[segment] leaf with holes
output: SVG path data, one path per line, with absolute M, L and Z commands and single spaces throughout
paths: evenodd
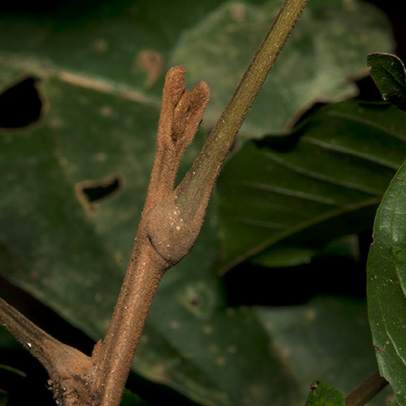
M 124 98 L 78 87 L 57 79 L 50 79 L 43 83 L 43 92 L 47 95 L 50 109 L 41 125 L 27 132 L 0 134 L 0 170 L 2 197 L 0 201 L 0 269 L 1 273 L 39 298 L 95 340 L 103 338 L 119 291 L 145 195 L 154 152 L 154 140 L 158 117 L 158 107 L 130 101 Z M 145 377 L 175 387 L 192 399 L 208 405 L 238 405 L 241 398 L 252 399 L 257 405 L 266 404 L 268 398 L 283 399 L 286 392 L 295 394 L 296 388 L 289 374 L 279 373 L 281 362 L 277 353 L 269 348 L 267 335 L 251 309 L 239 310 L 225 309 L 215 264 L 219 254 L 217 221 L 213 205 L 209 211 L 201 234 L 193 250 L 178 266 L 167 273 L 161 284 L 148 318 L 133 368 Z M 204 141 L 201 131 L 185 157 L 183 171 Z M 269 385 L 268 376 L 276 376 L 275 385 Z
M 17 80 L 26 72 L 58 76 L 62 80 L 98 89 L 102 92 L 115 92 L 149 103 L 159 103 L 165 72 L 172 66 L 182 64 L 188 67 L 187 80 L 193 84 L 205 79 L 211 88 L 212 96 L 204 121 L 211 127 L 223 109 L 251 58 L 280 8 L 282 0 L 252 0 L 240 2 L 217 0 L 198 2 L 192 8 L 187 0 L 166 1 L 162 0 L 121 0 L 107 3 L 87 2 L 86 6 L 78 0 L 72 0 L 67 3 L 59 3 L 51 10 L 35 10 L 18 7 L 17 11 L 0 14 L 0 37 L 8 39 L 0 45 L 0 89 Z M 340 99 L 356 92 L 355 86 L 344 78 L 365 68 L 365 55 L 373 51 L 391 52 L 392 44 L 386 19 L 369 4 L 351 1 L 351 5 L 333 0 L 311 0 L 276 66 L 248 117 L 244 129 L 251 134 L 261 135 L 266 131 L 280 131 L 293 113 L 315 99 Z
M 187 82 L 207 80 L 213 92 L 211 107 L 202 124 L 206 131 L 212 125 L 281 3 L 277 0 L 242 2 L 211 0 L 192 4 L 185 0 L 121 0 L 113 2 L 87 2 L 74 0 L 67 2 L 55 2 L 52 9 L 8 4 L 0 16 L 0 36 L 8 39 L 0 44 L 0 87 L 4 97 L 0 111 L 0 195 L 0 273 L 28 291 L 94 339 L 103 337 L 118 293 L 145 195 L 154 152 L 154 142 L 164 74 L 171 65 L 181 63 L 187 66 Z M 219 251 L 218 218 L 216 208 L 212 205 L 196 246 L 187 258 L 165 276 L 150 314 L 134 368 L 140 375 L 173 387 L 197 402 L 208 405 L 269 404 L 269 399 L 281 403 L 297 392 L 295 380 L 284 370 L 282 357 L 270 344 L 264 328 L 251 309 L 227 309 L 217 273 Z M 277 129 L 284 125 L 292 112 L 314 97 L 336 97 L 344 76 L 364 66 L 364 55 L 377 47 L 388 52 L 392 44 L 385 19 L 368 5 L 356 4 L 349 8 L 340 3 L 312 0 L 299 32 L 278 62 L 280 81 L 267 84 L 245 130 L 245 135 L 262 134 L 270 130 L 270 119 Z M 205 135 L 202 130 L 185 157 L 183 172 L 203 143 Z M 298 81 L 288 90 L 285 81 L 293 77 Z M 210 48 L 223 54 L 223 58 L 213 58 Z M 369 36 L 356 35 L 362 28 L 368 29 Z M 18 92 L 28 84 L 24 97 Z M 340 71 L 330 68 L 339 61 Z M 212 70 L 214 59 L 220 70 Z M 344 93 L 354 91 L 349 84 Z

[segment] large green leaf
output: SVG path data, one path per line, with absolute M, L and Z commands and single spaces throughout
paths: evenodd
M 326 98 L 336 100 L 355 93 L 355 87 L 349 82 L 344 85 L 343 78 L 365 67 L 365 57 L 367 49 L 379 50 L 391 46 L 381 35 L 385 25 L 384 20 L 377 19 L 374 9 L 361 2 L 351 1 L 346 4 L 335 0 L 310 1 L 299 23 L 289 40 L 281 57 L 267 81 L 244 124 L 244 130 L 262 136 L 264 127 L 269 131 L 280 131 L 294 112 L 301 108 L 312 99 Z M 197 81 L 202 78 L 208 82 L 212 89 L 213 95 L 208 114 L 210 120 L 217 118 L 220 110 L 228 100 L 256 48 L 256 44 L 260 42 L 269 27 L 269 18 L 275 16 L 283 0 L 270 0 L 254 4 L 258 2 L 226 2 L 209 15 L 207 19 L 187 31 L 183 36 L 171 58 L 172 62 L 188 65 L 190 79 Z
M 258 308 L 256 311 L 267 330 L 272 344 L 281 355 L 284 367 L 290 372 L 300 388 L 300 393 L 293 398 L 291 405 L 305 405 L 311 383 L 316 380 L 330 383 L 342 393 L 347 395 L 360 383 L 376 371 L 376 363 L 369 330 L 367 310 L 364 303 L 334 298 L 317 298 L 305 305 L 274 308 Z M 386 393 L 370 401 L 369 406 L 384 406 Z M 334 283 L 328 275 L 325 279 Z
M 284 249 L 288 261 L 289 249 L 301 249 L 308 256 L 311 251 L 321 247 L 332 238 L 365 230 L 372 226 L 374 214 L 382 196 L 394 173 L 405 157 L 406 133 L 404 125 L 405 113 L 390 105 L 365 103 L 353 100 L 348 100 L 322 109 L 288 136 L 276 137 L 269 136 L 260 141 L 249 141 L 227 162 L 218 182 L 220 216 L 224 239 L 224 270 L 272 246 L 272 255 L 279 256 Z
M 374 227 L 374 240 L 368 256 L 368 295 L 369 317 L 375 351 L 381 374 L 392 386 L 396 395 L 394 405 L 406 406 L 406 382 L 404 378 L 406 371 L 406 281 L 406 253 L 405 249 L 406 243 L 406 164 L 403 164 L 393 179 L 385 194 L 376 216 Z
M 163 74 L 171 66 L 182 63 L 187 67 L 189 80 L 193 83 L 206 79 L 213 93 L 205 120 L 210 127 L 218 117 L 281 5 L 283 0 L 253 0 L 236 2 L 232 1 L 214 0 L 194 3 L 192 8 L 189 1 L 142 0 L 88 1 L 85 8 L 82 1 L 72 0 L 55 8 L 53 13 L 42 11 L 34 13 L 3 13 L 0 17 L 0 37 L 7 38 L 0 46 L 0 72 L 0 87 L 15 77 L 15 71 L 9 72 L 10 65 L 22 71 L 56 72 L 65 80 L 72 80 L 103 89 L 125 92 L 157 102 L 161 92 Z M 365 67 L 365 56 L 373 51 L 390 52 L 392 47 L 387 21 L 376 9 L 365 3 L 352 0 L 345 2 L 335 0 L 311 1 L 307 7 L 272 75 L 265 85 L 247 119 L 245 130 L 258 136 L 267 131 L 280 131 L 292 114 L 313 99 L 337 99 L 355 92 L 354 84 L 343 79 Z
M 46 81 L 44 88 L 51 108 L 41 126 L 29 132 L 2 134 L 0 168 L 2 183 L 0 210 L 0 267 L 2 274 L 38 297 L 96 340 L 103 336 L 121 284 L 147 185 L 147 176 L 152 162 L 157 114 L 156 108 L 125 100 L 119 97 L 73 86 L 57 79 Z M 267 336 L 251 310 L 225 312 L 214 266 L 219 248 L 214 210 L 210 209 L 203 231 L 192 253 L 164 278 L 151 312 L 135 365 L 137 371 L 152 379 L 175 387 L 194 399 L 209 405 L 248 404 L 264 404 L 271 398 L 282 400 L 286 393 L 295 393 L 293 382 L 281 369 L 277 354 L 269 350 Z M 82 193 L 83 185 L 99 184 L 111 175 L 120 180 L 120 188 L 100 201 L 88 203 Z M 199 137 L 189 153 L 189 160 L 200 144 Z M 269 386 L 269 376 L 275 377 Z
M 194 67 L 195 51 L 186 58 L 191 41 L 187 37 L 202 28 L 208 27 L 228 10 L 234 11 L 234 29 L 244 34 L 224 43 L 224 59 L 232 48 L 239 55 L 242 42 L 247 44 L 242 60 L 230 59 L 235 82 L 271 21 L 280 1 L 253 1 L 238 4 L 216 0 L 194 3 L 183 0 L 172 1 L 123 0 L 119 1 L 69 1 L 56 4 L 52 12 L 39 9 L 2 13 L 0 17 L 0 37 L 8 39 L 0 45 L 0 88 L 6 88 L 28 74 L 36 74 L 42 81 L 41 94 L 45 107 L 41 121 L 16 132 L 1 131 L 0 139 L 0 273 L 36 296 L 96 340 L 103 336 L 119 290 L 140 214 L 152 163 L 163 75 L 171 64 L 184 62 L 189 72 L 188 81 L 207 79 L 213 91 L 213 101 L 205 121 L 206 127 L 210 126 L 229 95 L 229 88 L 217 91 L 216 75 L 199 74 Z M 190 255 L 165 276 L 150 314 L 134 368 L 143 375 L 176 388 L 204 405 L 266 405 L 271 398 L 275 405 L 289 405 L 299 390 L 290 373 L 284 369 L 280 353 L 272 347 L 262 323 L 252 309 L 229 310 L 224 304 L 217 274 L 219 243 L 216 207 L 211 206 L 201 235 Z M 321 51 L 313 54 L 331 67 L 331 59 L 345 61 L 346 70 L 317 69 L 321 64 L 312 57 L 305 62 L 316 70 L 313 85 L 301 70 L 301 91 L 288 94 L 284 104 L 295 109 L 311 98 L 318 96 L 332 97 L 344 75 L 363 66 L 363 55 L 377 48 L 388 51 L 390 43 L 387 27 L 381 16 L 364 5 L 347 7 L 336 1 L 331 13 L 333 24 L 326 20 L 325 7 L 315 0 L 303 22 L 318 28 L 320 44 L 314 42 L 309 46 Z M 268 121 L 270 107 L 267 103 L 262 111 L 251 114 L 251 129 L 259 135 L 270 129 Z M 297 36 L 288 52 L 296 55 L 284 63 L 296 66 L 308 53 L 309 44 Z M 348 36 L 348 28 L 340 28 L 351 14 L 359 22 L 352 27 L 368 26 L 369 37 Z M 83 191 L 107 185 L 118 189 L 95 202 L 88 202 Z M 185 158 L 185 167 L 197 152 L 205 135 L 202 131 Z M 310 92 L 321 83 L 335 83 L 328 91 Z M 280 94 L 290 93 L 285 77 L 278 85 Z M 274 128 L 282 126 L 293 110 L 287 110 Z M 230 27 L 225 25 L 218 38 L 227 38 Z M 261 17 L 262 28 L 257 31 L 257 18 L 262 11 L 268 18 Z M 276 119 L 283 113 L 279 108 L 272 113 Z M 213 59 L 206 59 L 205 66 L 214 67 Z M 279 76 L 285 72 L 281 58 Z M 208 37 L 205 46 L 217 43 Z M 334 39 L 335 47 L 330 51 L 330 39 Z M 254 35 L 245 35 L 247 26 Z M 218 70 L 217 77 L 224 77 L 223 71 Z M 347 55 L 353 45 L 354 53 Z

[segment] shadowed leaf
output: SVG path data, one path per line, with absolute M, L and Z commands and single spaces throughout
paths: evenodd
M 395 105 L 402 110 L 406 110 L 406 73 L 404 64 L 397 56 L 383 53 L 376 53 L 368 55 L 368 66 L 371 66 L 371 75 L 381 93 L 384 100 Z
M 367 269 L 369 317 L 373 341 L 381 375 L 391 384 L 395 393 L 394 405 L 406 405 L 406 383 L 404 379 L 406 371 L 406 301 L 406 263 L 405 254 L 406 232 L 406 164 L 403 164 L 394 177 L 384 196 L 376 217 L 374 228 L 374 240 L 369 252 Z
M 330 240 L 346 234 L 357 233 L 371 227 L 376 209 L 385 190 L 397 168 L 403 162 L 406 143 L 406 132 L 404 126 L 405 113 L 393 107 L 350 100 L 325 107 L 294 131 L 296 142 L 287 153 L 273 149 L 274 139 L 271 135 L 262 140 L 249 142 L 233 155 L 226 164 L 218 182 L 218 200 L 222 230 L 225 236 L 224 247 L 223 269 L 227 270 L 234 265 L 268 249 L 266 261 L 271 262 L 272 250 L 276 256 L 275 261 L 281 264 L 281 251 L 308 252 L 303 258 L 309 258 L 309 253 L 321 248 Z M 286 265 L 291 261 L 286 255 Z

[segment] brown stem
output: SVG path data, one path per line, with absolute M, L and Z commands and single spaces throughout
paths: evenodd
M 203 82 L 191 92 L 186 90 L 184 78 L 185 68 L 176 66 L 168 72 L 164 87 L 158 132 L 156 153 L 147 196 L 126 275 L 120 293 L 104 342 L 97 346 L 93 359 L 96 365 L 96 389 L 102 393 L 100 406 L 114 406 L 119 404 L 122 393 L 148 312 L 160 281 L 166 270 L 177 262 L 191 249 L 191 245 L 185 250 L 176 237 L 183 225 L 173 205 L 173 190 L 176 173 L 185 150 L 192 140 L 200 122 L 209 98 L 208 86 Z M 187 240 L 183 232 L 183 240 Z
M 91 358 L 77 350 L 60 342 L 45 332 L 21 314 L 13 307 L 9 305 L 2 299 L 0 299 L 0 323 L 35 357 L 39 360 L 47 371 L 50 377 L 49 383 L 54 393 L 54 398 L 58 401 L 64 400 L 64 405 L 69 406 L 74 405 L 76 400 L 80 398 L 83 406 L 91 405 L 96 396 L 91 391 L 91 384 L 93 377 L 91 373 L 92 365 Z
M 346 406 L 362 406 L 364 405 L 378 394 L 382 390 L 389 384 L 377 371 L 366 380 L 353 390 L 346 398 Z
M 135 244 L 129 265 L 115 309 L 113 316 L 103 343 L 100 348 L 99 354 L 95 354 L 96 372 L 97 376 L 96 387 L 103 392 L 100 406 L 115 405 L 119 404 L 122 393 L 132 362 L 135 351 L 151 304 L 160 280 L 167 267 L 150 243 L 143 232 L 137 234 L 142 244 Z
M 35 354 L 55 376 L 59 386 L 54 392 L 61 395 L 66 405 L 118 406 L 138 342 L 151 304 L 159 283 L 166 270 L 175 264 L 190 251 L 200 230 L 211 193 L 223 162 L 247 113 L 308 0 L 285 0 L 284 5 L 215 127 L 201 153 L 177 189 L 173 190 L 174 180 L 183 152 L 192 140 L 208 101 L 209 93 L 207 85 L 202 82 L 191 93 L 185 89 L 184 68 L 176 67 L 169 71 L 164 89 L 157 141 L 157 149 L 147 197 L 124 282 L 104 341 L 96 345 L 91 358 L 50 338 L 44 333 L 38 333 L 38 347 L 42 350 Z M 30 349 L 34 348 L 23 331 L 25 321 L 17 320 L 14 334 Z M 4 313 L 5 324 L 13 324 L 14 313 L 2 303 L 0 314 Z M 61 351 L 60 360 L 51 354 L 47 354 L 47 348 L 57 348 L 51 352 Z M 67 395 L 68 386 L 61 386 L 61 382 L 69 384 L 69 392 Z
M 101 406 L 118 406 L 122 391 L 147 314 L 159 282 L 166 270 L 177 262 L 190 251 L 200 230 L 211 193 L 222 164 L 247 113 L 308 0 L 286 0 L 277 18 L 252 61 L 247 71 L 196 161 L 177 189 L 172 191 L 175 177 L 182 154 L 194 135 L 208 100 L 208 88 L 203 82 L 190 94 L 185 89 L 182 67 L 173 68 L 167 75 L 164 89 L 157 141 L 157 150 L 146 202 L 129 267 L 107 334 L 96 361 L 98 365 L 99 387 L 104 384 Z
M 189 146 L 193 139 L 206 107 L 209 99 L 209 90 L 207 84 L 203 82 L 194 88 L 192 94 L 187 90 L 184 77 L 185 73 L 185 67 L 178 66 L 170 69 L 166 76 L 162 99 L 156 147 L 156 152 L 147 195 L 144 207 L 144 213 L 148 211 L 174 190 L 173 189 L 178 168 L 185 149 Z
M 101 406 L 114 406 L 118 405 L 145 320 L 160 280 L 167 269 L 175 264 L 190 251 L 200 230 L 213 186 L 226 155 L 247 113 L 308 0 L 286 0 L 277 18 L 259 49 L 237 89 L 192 168 L 176 190 L 172 190 L 176 173 L 184 150 L 191 141 L 203 114 L 208 100 L 208 87 L 202 82 L 191 94 L 185 90 L 184 69 L 177 67 L 168 72 L 164 89 L 157 141 L 157 149 L 147 197 L 135 244 L 123 286 L 105 339 L 95 360 L 97 365 L 98 387 L 103 392 Z
M 207 205 L 215 182 L 225 159 L 245 118 L 261 88 L 299 18 L 308 0 L 285 0 L 279 13 L 249 65 L 233 95 L 217 122 L 200 154 L 177 189 L 178 205 L 186 219 L 201 217 L 202 222 L 205 211 L 202 203 Z

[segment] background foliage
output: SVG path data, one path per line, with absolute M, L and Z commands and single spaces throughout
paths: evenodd
M 331 383 L 345 394 L 376 369 L 365 304 L 365 271 L 363 240 L 368 244 L 374 214 L 384 191 L 403 160 L 404 124 L 403 113 L 392 106 L 349 100 L 333 104 L 312 114 L 303 112 L 315 101 L 338 101 L 357 94 L 357 86 L 348 76 L 359 76 L 366 67 L 367 53 L 394 49 L 389 22 L 379 10 L 359 1 L 312 0 L 253 108 L 221 176 L 201 234 L 191 254 L 165 276 L 154 302 L 128 385 L 151 405 L 173 396 L 179 404 L 226 405 L 305 404 L 311 382 L 316 379 Z M 2 295 L 62 340 L 88 351 L 94 341 L 104 335 L 121 283 L 145 195 L 154 152 L 154 141 L 164 74 L 171 65 L 185 64 L 189 86 L 206 79 L 213 95 L 196 141 L 187 153 L 183 169 L 189 165 L 218 116 L 281 4 L 280 0 L 234 2 L 211 0 L 192 5 L 185 1 L 125 1 L 57 2 L 52 8 L 39 4 L 16 9 L 12 4 L 2 5 L 0 24 L 0 170 L 0 266 Z M 21 373 L 0 367 L 6 396 L 17 405 L 22 393 L 14 388 L 32 384 L 32 378 L 38 374 L 6 332 L 0 332 L 0 363 L 16 368 Z M 130 404 L 139 403 L 129 393 L 124 400 Z M 385 394 L 370 404 L 383 406 Z M 34 297 L 27 297 L 15 285 Z

